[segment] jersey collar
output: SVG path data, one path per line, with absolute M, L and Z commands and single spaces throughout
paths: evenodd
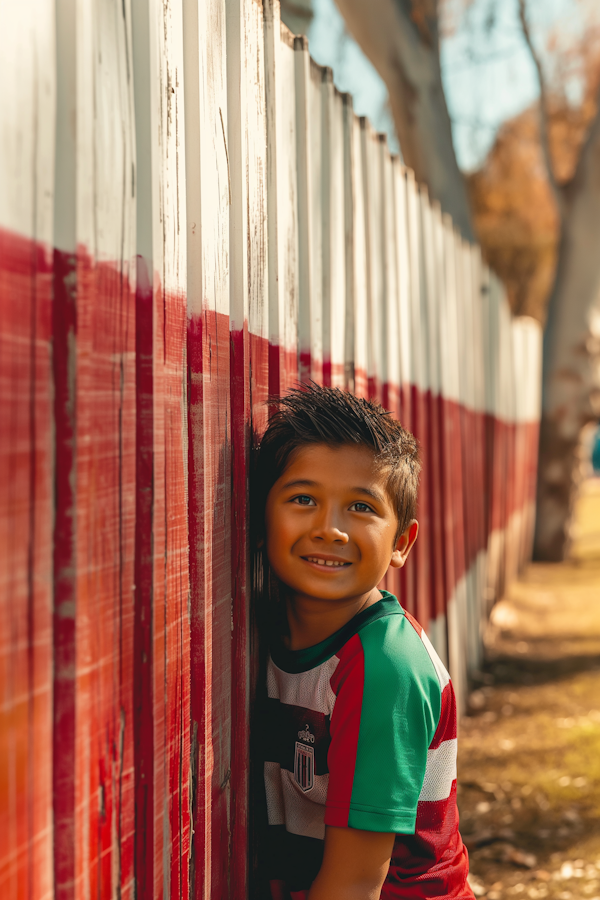
M 382 599 L 378 601 L 351 619 L 340 629 L 321 642 L 310 647 L 293 651 L 286 648 L 280 639 L 274 641 L 271 647 L 271 659 L 278 668 L 290 674 L 297 674 L 317 667 L 325 662 L 333 656 L 356 634 L 369 623 L 386 616 L 399 614 L 403 615 L 404 611 L 395 596 L 386 591 L 381 590 Z

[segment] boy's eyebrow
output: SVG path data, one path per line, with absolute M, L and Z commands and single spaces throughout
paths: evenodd
M 305 479 L 296 479 L 298 480 L 289 481 L 283 485 L 283 489 L 302 486 L 307 487 L 318 487 L 319 483 L 311 480 Z
M 381 503 L 384 502 L 384 498 L 381 494 L 374 490 L 369 488 L 358 486 L 356 486 L 349 489 L 351 493 L 362 493 Z M 316 487 L 320 485 L 320 483 L 309 479 L 297 479 L 286 483 L 282 486 L 284 490 L 296 487 Z
M 384 502 L 384 497 L 380 494 L 372 489 L 358 486 L 351 488 L 352 494 L 357 492 L 365 494 L 375 500 L 380 502 Z

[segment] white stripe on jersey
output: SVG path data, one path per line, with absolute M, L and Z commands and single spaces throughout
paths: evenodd
M 451 739 L 441 743 L 436 749 L 428 750 L 426 769 L 423 786 L 418 801 L 437 801 L 447 799 L 450 794 L 453 782 L 457 777 L 457 766 L 456 762 L 457 752 L 457 739 Z
M 280 763 L 266 762 L 264 771 L 268 818 L 269 825 L 285 825 L 288 832 L 313 838 L 324 839 L 325 831 L 324 818 L 329 778 L 328 774 L 314 775 L 314 785 L 310 792 L 304 793 L 295 781 L 293 773 L 281 769 Z
M 450 681 L 450 677 L 433 646 L 430 640 L 424 630 L 421 631 L 421 639 L 435 668 L 440 685 L 440 690 L 443 691 L 446 686 Z
M 293 774 L 283 768 L 280 773 L 285 811 L 285 823 L 287 832 L 323 840 L 325 836 L 325 826 L 324 822 L 325 808 L 329 778 L 329 774 L 315 775 L 313 788 L 305 794 L 297 784 Z
M 335 655 L 322 664 L 308 671 L 297 674 L 287 673 L 280 669 L 269 659 L 267 674 L 267 688 L 269 698 L 279 699 L 281 703 L 308 709 L 328 715 L 332 715 L 336 697 L 330 685 L 330 680 L 340 660 Z

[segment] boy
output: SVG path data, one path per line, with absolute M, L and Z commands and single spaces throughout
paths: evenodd
M 337 389 L 312 384 L 292 391 L 280 400 L 261 443 L 257 464 L 257 520 L 265 523 L 258 542 L 265 558 L 265 580 L 277 598 L 269 614 L 270 632 L 266 706 L 256 726 L 262 743 L 270 844 L 269 872 L 273 900 L 369 900 L 398 898 L 473 898 L 467 882 L 468 859 L 458 831 L 456 800 L 456 709 L 449 677 L 422 629 L 391 594 L 376 588 L 390 566 L 402 568 L 417 537 L 416 502 L 420 466 L 416 441 L 382 407 Z

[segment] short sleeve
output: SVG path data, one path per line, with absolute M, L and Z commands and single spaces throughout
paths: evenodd
M 419 635 L 404 615 L 400 614 L 377 619 L 353 637 L 339 653 L 340 661 L 330 682 L 336 698 L 330 725 L 331 742 L 328 754 L 329 783 L 324 824 L 381 832 L 412 834 L 415 830 L 417 806 L 425 775 L 428 750 L 435 733 L 441 710 L 441 690 L 435 669 Z

